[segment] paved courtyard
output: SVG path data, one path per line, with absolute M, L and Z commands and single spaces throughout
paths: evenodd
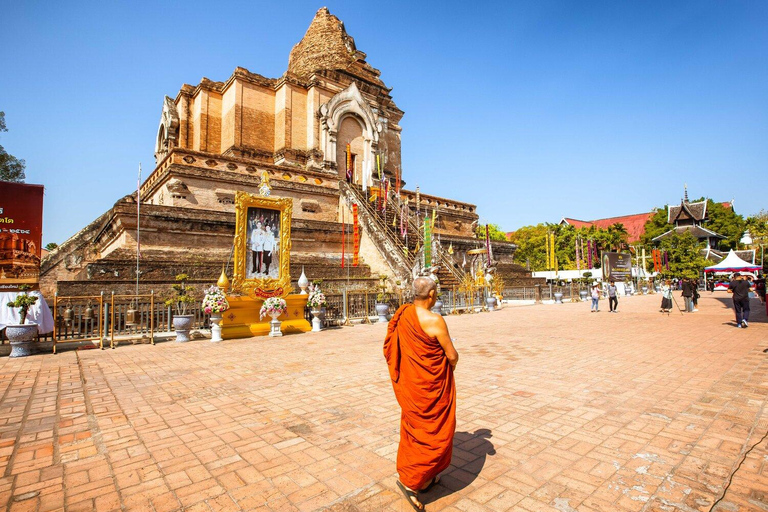
M 114 350 L 68 350 L 21 359 L 0 358 L 0 505 L 9 510 L 107 510 L 410 511 L 394 484 L 399 414 L 381 351 L 384 325 L 362 325 L 303 335 L 228 341 L 122 346 Z M 499 312 L 446 318 L 461 357 L 457 370 L 458 422 L 453 461 L 439 486 L 423 497 L 429 511 L 711 511 L 768 510 L 768 353 L 768 324 L 757 300 L 753 300 L 753 320 L 749 329 L 735 329 L 726 294 L 703 294 L 698 313 L 663 315 L 658 312 L 659 295 L 621 299 L 618 314 L 589 312 L 589 303 L 509 307 Z

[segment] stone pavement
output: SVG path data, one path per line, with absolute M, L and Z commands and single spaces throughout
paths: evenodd
M 0 505 L 9 510 L 109 510 L 410 511 L 395 485 L 399 414 L 381 352 L 384 325 L 365 325 L 280 338 L 122 346 L 114 350 L 68 350 L 21 359 L 0 358 Z M 726 294 L 703 294 L 699 313 L 663 315 L 657 311 L 660 296 L 622 298 L 617 314 L 589 312 L 589 303 L 511 307 L 498 312 L 446 318 L 461 356 L 457 370 L 458 422 L 453 462 L 439 486 L 423 498 L 429 511 L 708 511 L 715 505 L 722 511 L 768 510 L 768 353 L 768 325 L 764 311 L 755 312 L 749 329 L 735 329 Z

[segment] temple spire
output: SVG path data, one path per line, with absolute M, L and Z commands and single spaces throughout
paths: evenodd
M 687 189 L 687 183 L 685 183 L 684 186 L 684 202 L 689 202 L 689 199 Z

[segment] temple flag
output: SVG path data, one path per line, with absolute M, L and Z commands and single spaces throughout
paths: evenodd
M 358 210 L 358 206 L 356 203 L 352 205 L 353 209 L 353 259 L 352 266 L 356 268 L 359 264 L 359 252 L 360 238 L 359 229 Z
M 597 260 L 599 259 L 598 252 L 597 244 L 596 240 L 593 244 L 593 251 L 594 255 L 593 256 L 593 260 Z
M 430 268 L 432 265 L 432 224 L 429 217 L 426 217 L 424 224 L 424 268 Z
M 140 195 L 141 177 L 142 169 L 140 162 L 139 166 L 137 184 L 137 260 L 141 258 L 140 249 L 140 208 L 141 200 Z
M 489 232 L 489 224 L 486 224 L 485 228 L 486 234 L 486 248 L 488 263 L 489 267 L 491 264 L 491 248 Z
M 341 252 L 342 256 L 341 261 L 341 268 L 345 268 L 345 234 L 346 228 L 344 216 L 344 210 L 345 209 L 341 208 L 341 221 L 342 227 L 341 240 L 342 248 Z
M 555 245 L 555 233 L 553 232 L 551 233 L 550 234 L 550 265 L 551 269 L 556 270 L 556 266 Z
M 380 155 L 378 154 L 376 154 L 376 161 L 378 173 L 378 177 L 381 182 L 382 179 L 382 171 L 380 163 Z
M 400 219 L 400 227 L 401 237 L 405 238 L 407 234 L 407 225 L 408 227 L 407 217 L 408 213 L 407 206 L 405 203 L 402 205 L 402 209 Z
M 350 144 L 347 144 L 346 149 L 346 177 L 348 182 L 352 184 L 353 178 L 352 180 L 353 175 L 352 170 L 352 160 L 351 149 Z
M 417 219 L 420 215 L 420 189 L 418 185 L 416 188 L 416 211 Z
M 593 265 L 593 247 L 592 240 L 588 240 L 587 245 L 588 260 L 588 264 L 590 269 L 594 268 Z

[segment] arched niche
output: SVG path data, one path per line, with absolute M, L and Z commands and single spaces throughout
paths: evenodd
M 360 170 L 359 182 L 365 189 L 372 184 L 372 179 L 375 162 L 375 155 L 379 142 L 379 134 L 382 128 L 379 118 L 363 98 L 355 82 L 340 92 L 320 107 L 320 117 L 322 129 L 321 140 L 321 147 L 326 161 L 335 162 L 339 168 L 339 176 L 344 175 L 346 165 L 344 159 L 339 160 L 339 155 L 344 153 L 346 149 L 346 141 L 339 140 L 339 132 L 345 122 L 348 126 L 352 119 L 359 124 L 361 131 L 360 135 L 362 148 L 357 158 L 363 159 L 355 164 Z
M 339 179 L 345 179 L 346 173 L 346 149 L 348 143 L 352 154 L 353 178 L 353 182 L 362 185 L 364 181 L 363 157 L 366 144 L 364 134 L 365 126 L 362 120 L 354 114 L 349 113 L 344 116 L 340 119 L 337 135 L 336 156 L 335 160 L 338 170 Z

